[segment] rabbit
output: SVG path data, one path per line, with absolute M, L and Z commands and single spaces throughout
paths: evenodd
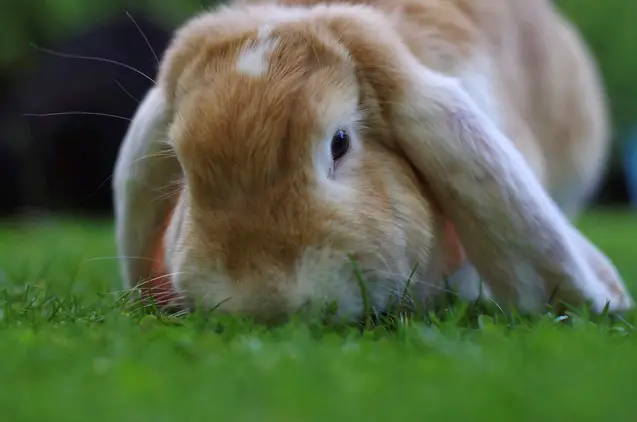
M 117 244 L 123 280 L 129 288 L 138 286 L 161 305 L 203 308 L 267 321 L 284 319 L 303 309 L 316 309 L 335 302 L 337 318 L 358 318 L 369 306 L 380 311 L 408 289 L 412 300 L 426 307 L 451 287 L 469 300 L 487 296 L 505 308 L 531 313 L 543 312 L 551 299 L 618 312 L 634 308 L 634 301 L 613 263 L 572 224 L 586 204 L 604 172 L 610 140 L 603 86 L 593 59 L 575 28 L 546 0 L 408 0 L 322 1 L 300 0 L 244 1 L 238 0 L 197 15 L 177 30 L 162 59 L 157 78 L 133 117 L 118 156 L 113 179 Z

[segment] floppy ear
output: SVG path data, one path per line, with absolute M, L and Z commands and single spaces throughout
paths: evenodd
M 121 271 L 125 283 L 129 288 L 134 287 L 142 277 L 147 278 L 151 269 L 154 249 L 163 232 L 165 220 L 171 208 L 171 200 L 165 191 L 179 176 L 180 170 L 179 162 L 168 146 L 166 139 L 170 115 L 164 92 L 161 87 L 153 87 L 149 91 L 134 115 L 119 151 L 113 177 L 113 184 L 116 231 L 116 240 Z
M 616 311 L 631 308 L 633 303 L 620 278 L 610 261 L 573 227 L 546 192 L 521 154 L 512 143 L 479 108 L 456 80 L 437 73 L 417 63 L 411 60 L 404 76 L 409 88 L 401 92 L 401 97 L 391 108 L 397 142 L 430 186 L 445 215 L 455 227 L 467 255 L 497 300 L 525 311 L 540 311 L 551 297 L 576 305 L 589 300 L 596 311 L 601 311 L 610 300 L 610 310 Z

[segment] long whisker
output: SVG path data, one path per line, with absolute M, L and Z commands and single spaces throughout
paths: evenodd
M 189 314 L 190 314 L 190 309 L 183 309 L 181 310 L 176 312 L 169 315 L 167 316 L 170 318 L 180 318 Z
M 413 285 L 417 284 L 426 286 L 439 291 L 452 294 L 457 295 L 457 292 L 440 286 L 434 283 L 428 282 L 423 279 L 416 278 L 414 274 L 411 279 L 411 284 Z M 385 278 L 397 279 L 399 278 L 403 279 L 402 274 L 391 271 L 384 270 L 386 271 L 376 269 L 376 270 L 363 271 L 367 272 L 373 271 L 372 272 Z
M 161 288 L 166 287 L 171 287 L 171 292 L 181 296 L 185 295 L 189 291 L 182 289 L 177 289 L 172 285 L 170 280 L 168 280 L 163 282 L 156 285 L 155 287 Z M 139 291 L 139 286 L 133 288 L 127 289 L 118 290 L 110 292 L 109 294 L 116 296 L 129 294 L 134 292 Z
M 122 116 L 105 113 L 92 112 L 72 111 L 68 111 L 66 112 L 44 113 L 24 113 L 23 116 L 30 117 L 48 117 L 52 116 L 75 115 L 91 115 L 96 116 L 109 117 L 129 121 L 130 123 L 131 119 L 130 118 Z
M 160 298 L 154 297 L 153 300 L 154 304 L 158 306 L 169 304 L 182 307 L 186 310 L 187 308 L 184 302 L 184 297 L 187 292 L 185 289 L 177 289 L 172 283 L 171 279 L 166 279 L 168 280 L 159 283 L 153 286 L 155 288 L 160 288 L 168 286 L 171 288 L 171 292 L 178 296 L 176 297 L 171 296 L 164 298 Z M 140 290 L 140 287 L 147 283 L 153 282 L 161 279 L 170 277 L 182 273 L 178 272 L 173 272 L 175 273 L 166 274 L 152 278 L 136 285 L 134 288 L 126 289 L 120 291 L 112 292 L 113 295 L 120 296 L 118 300 L 122 300 L 129 294 Z
M 140 103 L 140 100 L 138 99 L 127 90 L 117 79 L 113 78 L 114 81 L 124 93 L 125 93 L 138 104 Z
M 128 293 L 133 292 L 138 290 L 145 284 L 152 281 L 157 281 L 154 279 L 152 280 L 148 280 L 144 282 L 138 284 L 134 287 L 127 289 L 117 290 L 110 293 L 115 295 L 123 293 Z M 166 281 L 163 281 L 154 285 L 154 287 L 159 287 L 159 288 L 168 286 L 173 287 L 171 279 L 167 279 Z M 159 279 L 163 277 L 167 278 L 167 276 L 165 275 L 161 277 L 156 278 Z M 176 289 L 172 289 L 176 291 L 178 290 Z
M 164 152 L 159 152 L 155 154 L 149 154 L 141 157 L 133 161 L 133 164 L 145 159 L 154 158 L 169 158 L 174 157 L 174 153 L 170 151 L 166 151 Z M 113 177 L 113 173 L 112 173 L 102 181 L 91 194 L 89 197 L 93 195 L 107 183 Z M 128 92 L 124 88 L 120 83 L 115 80 L 116 83 L 128 94 L 139 103 L 140 102 Z
M 153 200 L 153 202 L 168 199 L 179 194 L 183 190 L 184 182 L 182 178 L 177 178 L 166 183 L 164 189 L 161 189 Z
M 176 275 L 182 275 L 185 273 L 183 272 L 175 272 L 173 273 L 169 273 L 154 277 L 137 284 L 136 287 L 138 288 L 147 284 L 152 283 L 156 281 L 168 278 L 171 278 Z M 164 285 L 167 285 L 172 282 L 170 280 L 166 281 Z M 158 286 L 162 286 L 161 284 Z
M 159 60 L 157 55 L 151 45 L 148 39 L 144 33 L 130 13 L 126 10 L 126 14 L 133 23 L 145 41 L 150 50 L 154 57 L 157 63 L 159 64 Z
M 159 201 L 171 198 L 177 195 L 183 190 L 183 187 L 180 182 L 178 186 L 177 186 L 173 189 L 164 193 L 158 195 L 154 200 L 155 201 Z
M 89 196 L 89 198 L 93 197 L 102 187 L 112 179 L 114 173 L 110 173 L 93 191 Z M 131 98 L 138 104 L 141 102 L 136 98 L 118 81 L 114 78 L 113 77 L 114 82 Z M 127 120 L 131 121 L 131 118 Z
M 500 311 L 503 315 L 506 315 L 506 313 L 502 307 L 492 298 L 490 297 L 486 297 L 488 301 L 492 302 Z
M 102 181 L 88 196 L 90 198 L 92 198 L 104 185 L 110 181 L 113 176 L 112 172 L 111 174 Z
M 114 60 L 110 59 L 91 56 L 77 55 L 73 54 L 56 52 L 56 51 L 40 47 L 33 43 L 30 43 L 32 47 L 40 51 L 53 55 L 65 58 L 70 58 L 74 59 L 87 60 L 102 62 L 117 65 L 132 71 L 144 77 L 154 84 L 156 84 L 156 81 L 146 74 L 131 66 L 121 62 Z
M 89 258 L 83 261 L 84 262 L 100 261 L 103 260 L 128 259 L 143 260 L 152 261 L 153 259 L 147 257 L 125 256 L 107 256 L 105 257 L 99 257 Z
M 165 151 L 161 151 L 156 153 L 144 155 L 145 156 L 140 157 L 133 161 L 133 164 L 146 159 L 155 158 L 168 158 L 175 157 L 175 156 L 174 152 L 167 150 Z

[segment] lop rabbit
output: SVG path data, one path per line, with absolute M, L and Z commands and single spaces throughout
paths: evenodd
M 222 312 L 265 319 L 289 315 L 303 308 L 337 302 L 339 315 L 348 318 L 361 314 L 364 304 L 358 277 L 365 281 L 369 304 L 380 310 L 411 283 L 414 299 L 426 304 L 443 291 L 448 277 L 464 296 L 475 297 L 481 279 L 492 299 L 525 312 L 541 312 L 551 297 L 577 305 L 587 301 L 599 312 L 608 303 L 612 312 L 633 308 L 633 301 L 611 261 L 572 225 L 603 173 L 609 142 L 604 94 L 595 64 L 577 32 L 547 0 L 387 0 L 347 1 L 274 0 L 270 1 L 236 1 L 195 17 L 178 30 L 160 65 L 158 80 L 136 112 L 119 153 L 113 184 L 116 207 L 116 234 L 124 280 L 130 288 L 139 284 L 163 303 L 196 304 Z

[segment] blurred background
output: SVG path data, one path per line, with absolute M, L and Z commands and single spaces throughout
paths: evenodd
M 131 117 L 151 82 L 144 74 L 154 78 L 158 61 L 171 36 L 171 32 L 186 19 L 218 1 L 185 0 L 2 0 L 3 6 L 0 15 L 0 217 L 40 214 L 67 214 L 108 216 L 112 213 L 110 178 L 119 146 Z M 599 63 L 610 102 L 614 128 L 612 161 L 607 175 L 594 201 L 597 206 L 637 207 L 637 3 L 631 0 L 556 0 L 557 4 L 580 29 Z M 47 50 L 68 55 L 99 57 L 108 61 L 83 60 L 65 57 Z M 140 72 L 115 65 L 107 60 L 124 63 Z

